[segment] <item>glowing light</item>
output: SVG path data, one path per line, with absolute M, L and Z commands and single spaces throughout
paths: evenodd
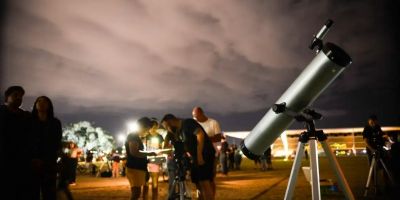
M 139 126 L 137 122 L 138 121 L 131 121 L 127 123 L 127 134 L 134 132 L 137 132 L 139 130 Z
M 126 139 L 126 136 L 123 134 L 119 134 L 118 137 L 118 141 L 122 143 L 124 143 Z

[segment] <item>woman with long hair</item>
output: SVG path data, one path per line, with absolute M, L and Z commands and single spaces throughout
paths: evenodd
M 33 190 L 33 199 L 40 199 L 41 195 L 43 200 L 55 200 L 56 198 L 57 161 L 57 159 L 60 154 L 62 146 L 61 144 L 62 134 L 61 122 L 56 118 L 54 116 L 53 104 L 49 98 L 45 96 L 39 96 L 36 100 L 33 106 L 32 115 L 32 138 L 33 136 L 32 145 L 32 169 L 34 180 L 32 188 Z

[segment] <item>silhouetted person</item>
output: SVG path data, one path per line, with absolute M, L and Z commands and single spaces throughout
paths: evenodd
M 271 147 L 269 147 L 263 154 L 261 157 L 261 170 L 263 171 L 268 170 L 272 170 L 272 162 Z
M 31 199 L 30 191 L 31 189 L 30 184 L 32 180 L 30 171 L 31 163 L 31 149 L 30 120 L 30 116 L 29 112 L 23 111 L 20 107 L 22 103 L 25 92 L 23 88 L 19 86 L 11 86 L 4 92 L 5 103 L 0 106 L 0 155 L 2 162 L 0 165 L 0 171 L 2 174 L 1 179 L 3 184 L 0 188 L 1 199 L 8 199 L 12 200 L 19 199 L 24 200 Z M 11 169 L 6 163 L 12 163 Z
M 230 145 L 230 147 L 228 153 L 228 166 L 229 170 L 234 170 L 234 165 L 235 165 L 234 163 L 235 149 L 234 145 Z
M 54 112 L 53 105 L 50 99 L 46 96 L 42 96 L 37 98 L 34 104 L 32 112 L 32 134 L 34 138 L 33 142 L 34 144 L 33 157 L 32 164 L 34 176 L 34 185 L 33 183 L 34 191 L 34 199 L 52 200 L 56 199 L 57 162 L 57 158 L 60 156 L 62 147 L 61 143 L 62 133 L 61 123 L 58 119 L 54 117 Z
M 366 145 L 366 148 L 368 156 L 369 165 L 371 165 L 372 160 L 375 155 L 376 168 L 379 170 L 378 173 L 383 173 L 384 186 L 388 189 L 390 188 L 389 179 L 387 175 L 382 169 L 383 168 L 381 162 L 378 160 L 380 159 L 386 164 L 387 162 L 384 148 L 383 148 L 388 137 L 387 136 L 381 129 L 381 127 L 378 123 L 378 120 L 376 115 L 372 115 L 368 118 L 368 122 L 363 131 L 363 138 Z M 373 173 L 372 175 L 373 178 L 377 178 L 379 177 L 374 177 Z M 380 193 L 379 189 L 378 188 L 378 193 Z
M 372 157 L 373 155 L 378 153 L 382 153 L 383 147 L 385 143 L 385 141 L 387 137 L 383 132 L 380 125 L 378 124 L 378 120 L 376 115 L 372 115 L 368 118 L 368 122 L 363 131 L 363 138 L 366 145 L 366 148 L 368 156 L 368 160 L 371 165 Z
M 228 161 L 229 145 L 224 137 L 222 137 L 221 143 L 220 156 L 221 172 L 225 175 L 229 174 L 228 173 Z
M 242 157 L 240 149 L 235 147 L 235 152 L 234 156 L 235 168 L 236 170 L 240 170 L 241 160 L 242 162 Z

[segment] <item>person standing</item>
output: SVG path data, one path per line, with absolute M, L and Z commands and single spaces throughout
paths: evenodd
M 162 136 L 157 132 L 159 125 L 157 121 L 156 120 L 152 120 L 152 126 L 149 131 L 149 134 L 146 135 L 146 140 L 145 138 L 146 144 L 146 151 L 156 151 L 162 149 L 162 145 L 164 140 Z M 158 199 L 158 182 L 161 165 L 161 163 L 151 162 L 149 163 L 148 164 L 148 168 L 151 180 L 152 192 L 152 199 L 154 200 Z
M 240 170 L 241 160 L 242 162 L 242 157 L 240 149 L 236 147 L 236 144 L 234 149 L 235 149 L 234 157 L 235 167 L 236 170 Z
M 6 198 L 12 200 L 23 200 L 31 198 L 30 191 L 31 187 L 30 186 L 32 178 L 30 173 L 31 159 L 31 135 L 29 135 L 30 129 L 30 122 L 31 118 L 30 113 L 23 110 L 20 107 L 23 101 L 23 97 L 25 93 L 24 89 L 20 86 L 12 86 L 7 88 L 4 94 L 5 99 L 5 103 L 0 106 L 0 155 L 2 160 L 12 164 L 13 170 L 18 173 L 9 173 L 9 166 L 4 163 L 0 164 L 0 171 L 3 172 L 2 181 L 4 184 L 0 188 L 0 193 L 3 197 L 2 199 Z
M 381 130 L 381 126 L 378 124 L 378 120 L 376 115 L 372 115 L 368 118 L 368 122 L 367 124 L 364 128 L 362 135 L 365 143 L 368 156 L 368 161 L 371 166 L 373 157 L 375 156 L 375 159 L 382 159 L 383 163 L 387 163 L 385 152 L 383 146 L 384 148 L 385 143 L 388 139 L 388 136 Z M 378 173 L 383 175 L 384 186 L 388 189 L 390 186 L 389 182 L 389 178 L 386 173 L 384 173 L 381 163 L 376 160 L 377 166 L 376 164 L 376 169 L 380 171 Z M 378 193 L 380 193 L 379 189 L 378 188 Z M 375 177 L 373 178 L 377 178 L 379 177 Z
M 216 176 L 218 160 L 218 151 L 217 146 L 219 142 L 220 142 L 222 137 L 222 133 L 219 122 L 205 115 L 204 110 L 200 107 L 194 107 L 192 111 L 192 115 L 195 120 L 202 126 L 205 132 L 208 136 L 212 142 L 214 149 L 216 153 L 215 155 L 215 159 L 213 168 L 214 178 L 212 182 L 212 188 L 215 194 L 216 186 L 214 180 Z
M 382 153 L 379 151 L 382 151 L 384 144 L 385 146 L 385 141 L 388 138 L 386 134 L 381 130 L 381 126 L 378 124 L 378 120 L 376 115 L 372 115 L 368 118 L 368 122 L 364 129 L 362 133 L 363 137 L 363 139 L 366 145 L 366 149 L 368 156 L 368 160 L 371 165 L 371 163 L 373 155 L 375 155 L 378 153 Z
M 163 118 L 161 122 L 165 127 L 169 131 L 177 134 L 182 138 L 184 143 L 184 147 L 190 156 L 192 160 L 191 169 L 191 174 L 192 182 L 196 184 L 197 187 L 200 192 L 200 199 L 209 200 L 215 199 L 215 190 L 213 190 L 212 185 L 214 181 L 214 174 L 215 150 L 210 139 L 205 132 L 201 125 L 193 119 L 180 119 L 171 114 L 166 114 Z
M 113 178 L 117 178 L 119 175 L 120 161 L 120 159 L 121 161 L 120 156 L 114 148 L 112 151 L 112 157 L 111 155 L 112 163 L 112 176 Z
M 150 153 L 140 152 L 144 150 L 144 146 L 140 137 L 144 137 L 147 132 L 151 127 L 152 123 L 150 119 L 146 117 L 142 117 L 137 121 L 139 128 L 138 132 L 131 133 L 128 135 L 125 143 L 127 164 L 126 162 L 126 176 L 129 182 L 131 189 L 131 200 L 136 200 L 140 198 L 141 194 L 141 188 L 145 185 L 146 181 L 147 165 L 147 156 L 153 156 L 157 155 L 154 152 Z
M 234 165 L 235 165 L 234 157 L 235 153 L 235 147 L 232 143 L 232 145 L 230 145 L 228 153 L 228 168 L 229 170 L 233 170 L 235 169 Z
M 221 169 L 222 174 L 226 176 L 228 175 L 228 160 L 229 146 L 225 138 L 223 136 L 221 142 L 220 154 L 219 159 L 220 159 Z
M 272 158 L 271 151 L 271 147 L 269 147 L 263 154 L 261 157 L 261 170 L 263 171 L 268 170 L 272 170 L 272 165 L 271 156 Z
M 79 148 L 74 142 L 70 142 L 69 147 L 69 159 L 68 164 L 69 162 L 69 184 L 73 186 L 76 185 L 76 172 L 79 158 L 82 153 L 82 149 Z
M 57 168 L 57 160 L 61 153 L 62 146 L 61 142 L 62 134 L 61 122 L 54 115 L 54 109 L 51 101 L 47 96 L 42 96 L 37 98 L 33 106 L 32 115 L 32 134 L 34 138 L 33 142 L 34 148 L 33 147 L 32 165 L 34 177 L 33 187 L 34 190 L 33 199 L 56 200 L 56 190 Z

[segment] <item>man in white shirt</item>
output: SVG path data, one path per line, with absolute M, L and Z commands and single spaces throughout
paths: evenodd
M 194 107 L 192 113 L 193 118 L 202 126 L 206 133 L 208 135 L 212 142 L 215 150 L 218 152 L 217 145 L 217 143 L 221 141 L 222 136 L 222 132 L 219 123 L 214 119 L 207 117 L 201 107 Z M 215 194 L 216 189 L 215 180 L 217 164 L 217 159 L 216 157 L 214 164 L 214 182 L 213 180 L 211 184 L 214 194 Z M 216 153 L 217 157 L 218 153 Z
M 199 107 L 194 107 L 192 113 L 193 117 L 204 129 L 211 140 L 214 144 L 221 141 L 222 132 L 219 123 L 214 119 L 210 118 L 205 115 L 203 110 Z

